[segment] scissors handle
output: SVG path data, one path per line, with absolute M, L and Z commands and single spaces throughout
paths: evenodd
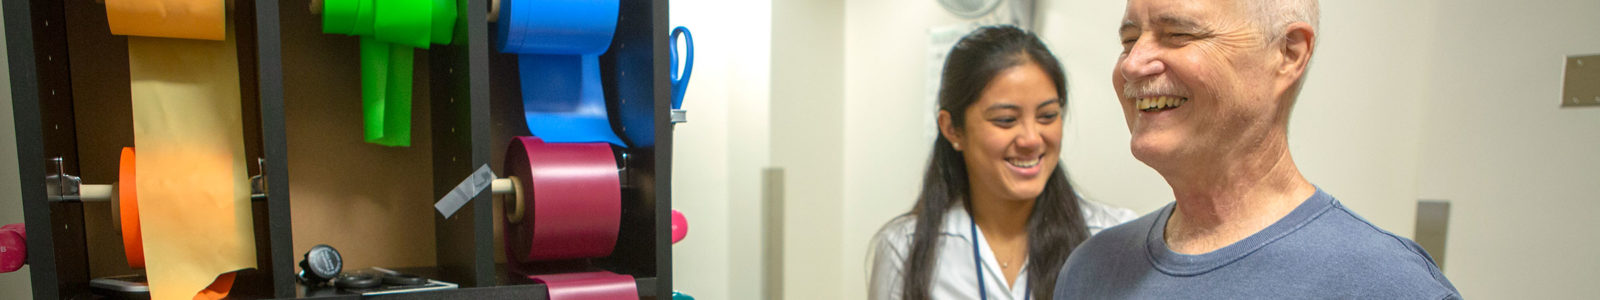
M 686 27 L 678 26 L 670 33 L 669 48 L 671 55 L 671 65 L 670 80 L 673 87 L 672 102 L 672 109 L 681 109 L 683 100 L 692 71 L 692 67 L 694 62 L 694 48 L 692 36 Z M 681 73 L 680 73 L 678 49 L 678 40 L 680 35 L 684 38 L 686 49 L 686 53 L 684 63 L 681 67 Z

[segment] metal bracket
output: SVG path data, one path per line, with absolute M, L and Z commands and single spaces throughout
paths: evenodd
M 265 196 L 268 188 L 267 182 L 264 176 L 266 171 L 264 158 L 258 158 L 257 162 L 258 164 L 258 170 L 260 170 L 260 174 L 250 177 L 250 181 L 251 185 L 253 198 L 256 198 L 259 194 L 260 198 Z
M 682 109 L 672 109 L 670 112 L 670 119 L 672 124 L 685 123 L 687 122 L 687 111 Z
M 46 177 L 48 198 L 53 201 L 61 201 L 78 200 L 78 197 L 82 183 L 80 177 L 66 174 L 64 170 L 64 159 L 61 157 L 54 157 L 49 160 L 55 165 L 54 172 Z
M 67 174 L 64 169 L 64 159 L 60 157 L 50 158 L 50 162 L 55 164 L 55 169 L 46 179 L 48 200 L 52 202 L 97 202 L 113 200 L 109 198 L 101 199 L 92 197 L 101 197 L 91 195 L 91 199 L 83 199 L 82 192 L 86 187 L 82 182 L 81 177 Z M 265 192 L 267 187 L 267 183 L 263 175 L 255 175 L 250 178 L 252 188 L 251 199 L 256 200 L 261 200 L 266 198 Z M 88 188 L 101 188 L 95 191 L 109 191 L 111 184 L 103 185 L 89 185 Z M 258 163 L 264 175 L 264 159 L 258 159 Z

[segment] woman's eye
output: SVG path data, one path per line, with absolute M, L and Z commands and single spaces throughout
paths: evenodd
M 1059 117 L 1059 113 L 1045 113 L 1047 114 L 1042 114 L 1038 116 L 1038 120 L 1039 118 L 1042 123 L 1047 123 L 1051 122 L 1055 120 Z
M 1016 117 L 999 117 L 991 119 L 991 123 L 992 122 L 999 126 L 1004 127 L 1008 127 L 1016 122 Z

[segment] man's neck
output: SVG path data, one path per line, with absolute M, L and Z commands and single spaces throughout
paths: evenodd
M 1217 160 L 1239 162 L 1211 168 L 1193 168 L 1189 170 L 1210 170 L 1216 172 L 1173 174 L 1178 176 L 1166 176 L 1176 196 L 1176 204 L 1165 230 L 1165 240 L 1173 251 L 1186 254 L 1199 254 L 1211 252 L 1244 239 L 1264 229 L 1285 216 L 1315 192 L 1314 188 L 1299 172 L 1286 148 L 1263 156 L 1267 159 Z

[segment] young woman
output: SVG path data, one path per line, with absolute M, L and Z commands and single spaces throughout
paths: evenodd
M 940 130 L 916 205 L 910 212 L 887 223 L 876 236 L 869 295 L 871 299 L 1049 299 L 1057 273 L 1073 249 L 1096 231 L 1136 217 L 1132 211 L 1109 207 L 1082 200 L 1075 193 L 1059 163 L 1062 114 L 1066 106 L 1065 75 L 1057 60 L 1035 35 L 1010 26 L 983 27 L 967 35 L 952 48 L 943 69 L 939 98 L 938 126 Z

